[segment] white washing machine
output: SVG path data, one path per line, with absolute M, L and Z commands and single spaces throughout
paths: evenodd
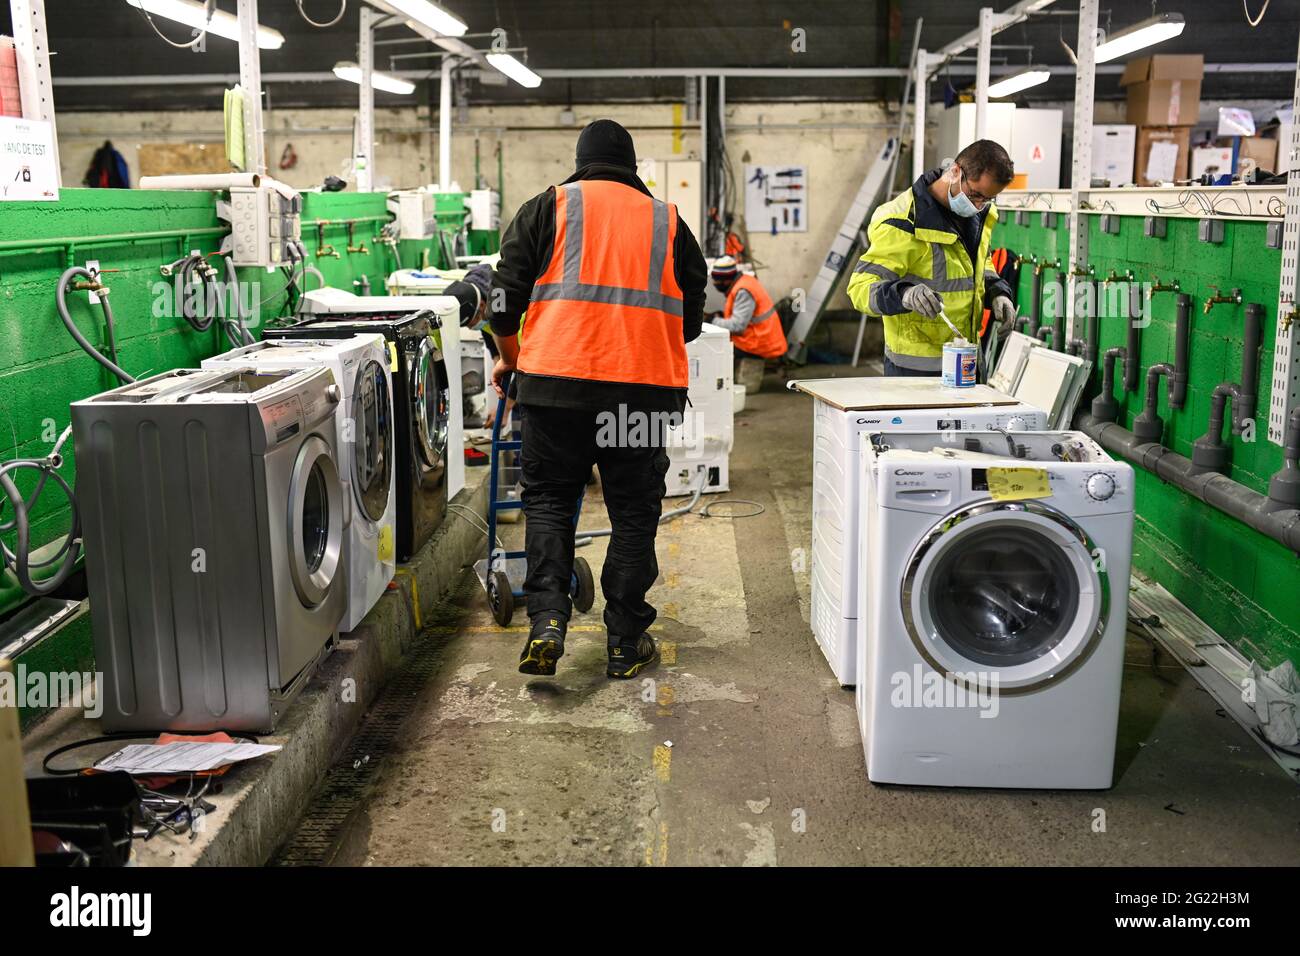
M 697 339 L 686 344 L 688 367 L 688 403 L 681 426 L 669 430 L 666 444 L 671 466 L 665 476 L 666 497 L 691 495 L 702 485 L 703 494 L 729 491 L 729 458 L 734 440 L 733 348 L 730 333 L 720 327 L 705 322 Z
M 339 627 L 344 633 L 354 630 L 383 595 L 395 572 L 396 476 L 393 395 L 384 335 L 375 332 L 344 339 L 281 339 L 265 341 L 231 351 L 202 362 L 203 369 L 246 365 L 262 372 L 323 366 L 330 368 L 342 392 L 335 413 L 340 475 L 352 505 L 352 520 L 343 546 L 349 585 L 347 608 Z
M 853 686 L 857 674 L 858 592 L 861 575 L 859 459 L 860 435 L 875 431 L 1003 428 L 1011 431 L 1047 428 L 1045 412 L 988 387 L 943 388 L 939 378 L 857 377 L 791 381 L 787 386 L 814 396 L 813 516 L 811 566 L 811 628 L 840 685 Z
M 1133 471 L 1080 432 L 995 433 L 985 432 L 884 433 L 861 451 L 869 543 L 866 590 L 876 598 L 862 609 L 864 632 L 856 695 L 869 779 L 877 783 L 1004 788 L 1103 789 L 1112 783 L 1126 628 L 1134 507 Z
M 88 585 L 105 731 L 270 731 L 333 643 L 347 602 L 347 570 L 342 558 L 350 509 L 340 480 L 334 416 L 341 393 L 328 367 L 269 372 L 235 365 L 220 369 L 174 370 L 71 404 Z

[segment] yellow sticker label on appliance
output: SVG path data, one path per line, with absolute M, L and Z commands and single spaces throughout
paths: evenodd
M 390 360 L 390 371 L 394 373 L 398 371 L 398 356 L 396 344 L 391 341 L 387 342 Z
M 390 526 L 382 526 L 380 531 L 377 543 L 377 556 L 379 561 L 383 562 L 392 560 L 394 555 L 394 539 L 393 528 Z
M 987 482 L 990 495 L 996 500 L 1020 500 L 1052 497 L 1048 473 L 1045 469 L 1026 467 L 992 467 L 987 469 Z

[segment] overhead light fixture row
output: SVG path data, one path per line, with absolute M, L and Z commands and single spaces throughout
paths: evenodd
M 216 9 L 209 20 L 204 4 L 190 0 L 126 0 L 130 5 L 151 14 L 181 23 L 197 30 L 206 30 L 210 34 L 238 42 L 240 38 L 239 22 L 236 16 Z M 257 28 L 257 44 L 260 49 L 278 50 L 284 43 L 284 37 L 279 31 L 259 24 Z
M 455 15 L 439 5 L 428 0 L 385 0 L 386 4 L 396 10 L 402 15 L 423 25 L 443 35 L 451 37 L 461 37 L 468 31 L 467 25 Z
M 522 86 L 528 88 L 537 88 L 542 81 L 541 77 L 530 69 L 513 55 L 508 53 L 494 53 L 488 52 L 485 57 L 492 67 Z
M 990 98 L 998 98 L 1010 96 L 1023 90 L 1045 83 L 1051 76 L 1050 71 L 1029 69 L 1000 79 L 990 84 L 987 94 Z
M 416 86 L 413 82 L 379 71 L 371 71 L 371 85 L 375 89 L 402 95 L 410 94 L 415 90 Z M 360 85 L 362 81 L 362 70 L 355 62 L 339 62 L 333 68 L 333 72 L 337 77 L 346 81 Z
M 1136 51 L 1178 36 L 1183 32 L 1185 25 L 1183 15 L 1176 13 L 1167 13 L 1154 16 L 1108 36 L 1104 42 L 1097 45 L 1095 52 L 1095 63 L 1102 63 L 1126 56 Z

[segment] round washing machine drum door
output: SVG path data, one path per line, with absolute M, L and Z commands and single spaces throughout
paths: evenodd
M 981 503 L 963 508 L 945 518 L 920 542 L 909 559 L 900 594 L 905 624 L 914 646 L 934 669 L 965 683 L 993 682 L 1000 692 L 1014 694 L 1038 690 L 1065 677 L 1089 656 L 1105 631 L 1109 592 L 1103 564 L 1087 534 L 1065 514 L 1035 501 Z
M 423 469 L 440 472 L 445 468 L 450 418 L 450 393 L 440 352 L 430 339 L 425 339 L 419 344 L 410 373 L 413 390 L 413 415 L 417 428 L 417 443 Z
M 366 360 L 357 373 L 352 394 L 351 413 L 351 434 L 344 437 L 353 442 L 352 467 L 352 483 L 358 508 L 372 522 L 381 521 L 388 507 L 393 463 L 393 423 L 387 375 L 382 365 L 374 360 Z
M 305 606 L 315 607 L 324 601 L 337 574 L 341 557 L 343 533 L 343 503 L 338 471 L 328 444 L 319 435 L 312 435 L 303 443 L 294 465 L 290 483 L 289 520 L 289 543 L 291 576 L 298 596 Z

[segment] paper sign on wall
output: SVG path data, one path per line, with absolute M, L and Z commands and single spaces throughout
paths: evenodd
M 746 226 L 751 233 L 760 231 L 774 235 L 784 232 L 805 232 L 808 228 L 807 202 L 808 174 L 806 166 L 745 164 L 745 212 Z
M 59 197 L 59 170 L 55 160 L 52 126 L 49 122 L 10 117 L 0 117 L 0 201 L 57 201 Z
M 1170 182 L 1174 181 L 1179 151 L 1178 144 L 1169 142 L 1153 142 L 1150 146 L 1145 174 L 1146 180 L 1150 182 Z

